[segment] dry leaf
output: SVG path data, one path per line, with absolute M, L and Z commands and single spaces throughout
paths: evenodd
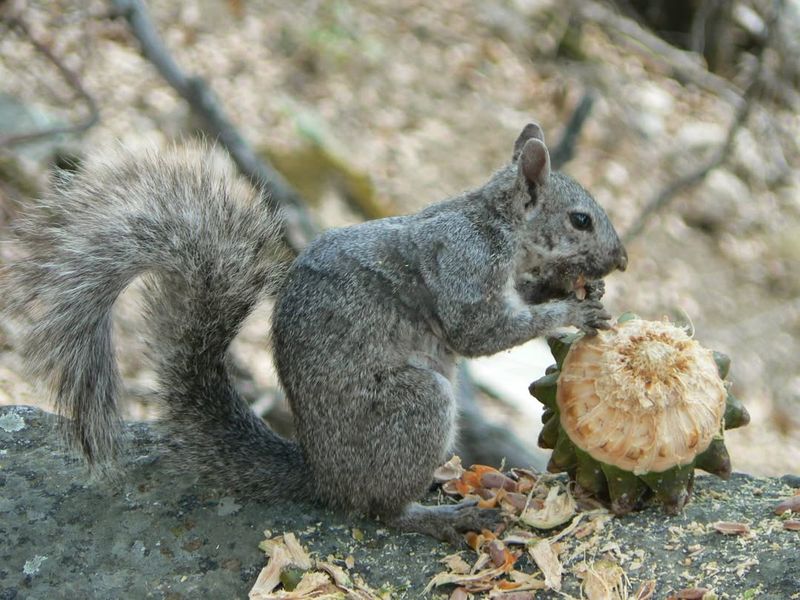
M 358 578 L 354 581 L 346 571 L 340 567 L 329 562 L 317 561 L 316 567 L 326 573 L 332 578 L 335 585 L 333 592 L 339 593 L 344 592 L 346 598 L 354 600 L 380 600 L 378 595 L 369 588 L 363 581 Z M 337 598 L 340 596 L 332 596 Z
M 309 555 L 300 544 L 293 533 L 290 532 L 283 535 L 285 546 L 289 553 L 293 565 L 302 570 L 308 570 L 312 568 L 312 562 Z
M 578 527 L 576 527 L 574 535 L 576 539 L 582 539 L 594 533 L 602 530 L 605 525 L 613 516 L 605 509 L 601 507 L 600 511 L 593 516 L 591 516 L 589 521 Z
M 544 575 L 545 579 L 545 583 L 548 588 L 560 591 L 563 568 L 557 554 L 554 550 L 552 544 L 546 540 L 543 540 L 534 545 L 529 551 L 533 559 Z
M 270 559 L 266 566 L 261 570 L 254 585 L 249 592 L 249 596 L 250 600 L 259 600 L 264 598 L 274 590 L 280 584 L 280 575 L 283 569 L 290 566 L 292 564 L 290 555 L 283 545 L 275 545 L 270 548 Z
M 467 542 L 479 553 L 477 561 L 471 568 L 458 553 L 447 556 L 442 560 L 452 571 L 440 573 L 433 577 L 424 591 L 429 592 L 433 587 L 448 584 L 454 584 L 463 588 L 465 592 L 471 593 L 486 592 L 493 590 L 500 590 L 519 589 L 531 583 L 527 581 L 512 581 L 499 579 L 507 573 L 514 572 L 512 568 L 517 559 L 516 555 L 508 550 L 503 543 L 491 532 L 487 530 L 479 534 L 472 532 L 466 535 Z
M 291 532 L 284 535 L 262 541 L 259 546 L 269 556 L 269 562 L 259 575 L 255 584 L 249 593 L 249 600 L 321 600 L 347 597 L 352 600 L 380 600 L 380 597 L 357 577 L 353 580 L 343 568 L 328 562 L 314 561 Z M 285 576 L 290 568 L 304 573 L 292 591 L 278 587 L 281 582 L 281 574 Z M 350 558 L 344 562 L 349 567 L 354 565 L 354 559 Z
M 493 579 L 503 574 L 503 568 L 494 568 L 471 574 L 441 573 L 434 576 L 425 588 L 424 593 L 427 594 L 435 587 L 448 584 L 453 584 L 466 586 L 470 590 L 488 590 L 495 586 Z
M 261 595 L 253 596 L 251 591 L 251 597 L 260 600 L 307 600 L 327 598 L 334 598 L 337 594 L 341 595 L 341 593 L 333 584 L 325 573 L 317 572 L 306 572 L 293 591 L 289 591 L 281 589 Z
M 317 568 L 322 570 L 329 574 L 333 579 L 334 583 L 339 587 L 346 588 L 352 587 L 352 582 L 348 574 L 341 568 L 331 563 L 322 561 L 318 561 L 316 565 Z
M 299 600 L 309 598 L 316 597 L 316 592 L 322 591 L 335 592 L 335 586 L 332 585 L 330 578 L 324 573 L 316 571 L 305 573 L 295 589 L 291 592 L 273 595 L 272 597 L 286 598 L 287 599 L 291 598 Z
M 583 579 L 582 590 L 588 600 L 624 600 L 627 596 L 627 590 L 625 573 L 619 565 L 611 561 L 605 560 L 599 560 L 588 566 L 582 575 Z
M 508 574 L 509 579 L 515 583 L 519 584 L 517 591 L 528 590 L 546 589 L 546 585 L 544 581 L 539 578 L 537 574 L 526 573 L 512 569 Z
M 465 574 L 470 572 L 471 568 L 470 564 L 463 559 L 460 553 L 456 553 L 444 557 L 440 562 L 444 563 L 451 573 Z
M 749 533 L 750 529 L 748 525 L 744 523 L 718 521 L 713 524 L 713 527 L 716 531 L 725 535 L 744 535 Z
M 479 554 L 478 558 L 475 563 L 470 569 L 470 573 L 476 573 L 484 569 L 491 561 L 491 559 L 488 553 L 483 552 Z

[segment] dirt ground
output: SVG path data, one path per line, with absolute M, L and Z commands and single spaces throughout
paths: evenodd
M 250 142 L 267 153 L 287 153 L 312 139 L 323 139 L 353 170 L 370 175 L 379 206 L 406 212 L 479 183 L 508 159 L 515 136 L 528 120 L 540 121 L 550 141 L 556 140 L 573 107 L 588 88 L 598 97 L 568 171 L 592 191 L 622 233 L 632 224 L 647 200 L 663 186 L 702 161 L 723 142 L 734 108 L 714 95 L 671 78 L 662 60 L 631 48 L 589 23 L 582 28 L 582 57 L 567 59 L 556 53 L 568 20 L 556 1 L 526 0 L 500 4 L 476 0 L 327 2 L 307 1 L 150 1 L 160 31 L 180 65 L 207 80 Z M 800 115 L 765 103 L 754 108 L 726 164 L 653 218 L 642 235 L 629 244 L 630 268 L 607 279 L 606 306 L 614 313 L 632 310 L 647 318 L 669 317 L 693 323 L 696 339 L 733 357 L 732 387 L 751 412 L 752 424 L 727 436 L 735 469 L 755 474 L 798 473 L 800 458 L 800 174 L 798 167 Z M 75 69 L 101 109 L 101 123 L 65 146 L 88 152 L 112 144 L 164 144 L 188 134 L 194 126 L 187 107 L 142 57 L 123 23 L 106 20 L 104 2 L 27 2 L 24 13 L 34 32 L 46 39 L 70 68 Z M 1 94 L 25 103 L 31 113 L 56 121 L 75 119 L 85 109 L 73 101 L 56 74 L 20 35 L 5 30 L 0 40 Z M 118 325 L 123 374 L 132 393 L 139 397 L 152 387 L 152 374 L 141 360 L 134 291 L 121 304 Z M 269 310 L 264 306 L 251 319 L 234 347 L 240 362 L 252 370 L 257 390 L 272 390 L 276 384 L 265 340 Z M 43 404 L 45 395 L 29 386 L 10 337 L 0 339 L 0 403 Z M 360 219 L 333 186 L 323 191 L 313 211 L 324 228 Z M 536 439 L 537 421 L 522 421 L 512 404 L 486 399 L 488 411 Z M 24 171 L 34 177 L 43 178 L 40 145 L 18 147 Z M 135 419 L 153 416 L 148 403 L 135 403 L 128 414 Z M 12 199 L 4 185 L 6 212 Z M 0 122 L 3 131 L 17 124 Z

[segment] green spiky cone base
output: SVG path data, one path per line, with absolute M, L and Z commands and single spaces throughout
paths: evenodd
M 692 463 L 674 467 L 665 471 L 640 475 L 600 462 L 576 446 L 561 426 L 558 406 L 556 400 L 557 384 L 563 363 L 572 343 L 583 334 L 569 334 L 548 338 L 548 343 L 557 363 L 548 368 L 545 375 L 530 385 L 529 392 L 545 406 L 542 418 L 543 425 L 538 441 L 540 447 L 553 450 L 547 469 L 554 473 L 565 472 L 581 488 L 595 497 L 610 504 L 611 510 L 617 514 L 624 514 L 641 506 L 646 499 L 655 496 L 668 514 L 677 514 L 690 498 L 695 468 L 697 468 L 727 480 L 731 473 L 731 462 L 724 442 L 723 431 L 749 424 L 749 415 L 739 400 L 731 394 L 727 395 L 723 427 L 705 451 L 697 455 Z M 724 354 L 713 352 L 721 379 L 727 377 L 731 360 Z M 626 315 L 619 318 L 620 322 L 634 317 Z

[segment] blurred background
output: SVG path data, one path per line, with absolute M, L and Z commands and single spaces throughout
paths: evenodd
M 199 134 L 227 145 L 239 141 L 289 184 L 275 196 L 292 204 L 300 217 L 294 241 L 298 247 L 317 230 L 410 211 L 479 184 L 509 159 L 514 139 L 528 120 L 541 122 L 550 146 L 567 151 L 565 169 L 593 193 L 627 241 L 630 268 L 607 279 L 606 307 L 615 314 L 630 310 L 652 320 L 666 316 L 694 327 L 696 340 L 732 356 L 732 388 L 751 412 L 751 425 L 726 434 L 735 470 L 768 475 L 800 471 L 800 119 L 800 2 L 796 0 L 620 0 L 613 2 L 546 0 L 335 1 L 307 0 L 66 1 L 5 0 L 0 7 L 0 262 L 14 255 L 9 226 L 30 200 L 48 187 L 54 168 L 74 169 L 86 154 L 113 145 L 164 145 Z M 542 341 L 471 364 L 485 418 L 513 431 L 535 452 L 541 410 L 526 389 L 551 361 Z M 288 422 L 268 349 L 269 305 L 254 314 L 233 347 L 242 389 L 258 410 L 280 429 Z M 138 333 L 135 285 L 118 304 L 117 339 L 129 402 L 127 418 L 153 418 L 156 409 L 147 397 L 154 384 Z M 0 403 L 47 406 L 46 395 L 29 382 L 13 344 L 13 323 L 0 323 Z M 154 46 L 134 24 L 133 14 L 144 15 L 165 46 Z M 216 107 L 221 122 L 209 117 L 208 106 Z

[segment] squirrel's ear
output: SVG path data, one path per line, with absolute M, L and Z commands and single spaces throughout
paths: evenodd
M 516 162 L 526 142 L 530 139 L 539 139 L 543 144 L 545 140 L 542 128 L 537 123 L 528 123 L 523 129 L 515 142 L 512 160 Z
M 526 142 L 521 150 L 518 166 L 520 175 L 524 177 L 527 182 L 540 186 L 544 186 L 548 181 L 550 175 L 551 169 L 549 152 L 543 141 L 537 138 L 531 138 Z

